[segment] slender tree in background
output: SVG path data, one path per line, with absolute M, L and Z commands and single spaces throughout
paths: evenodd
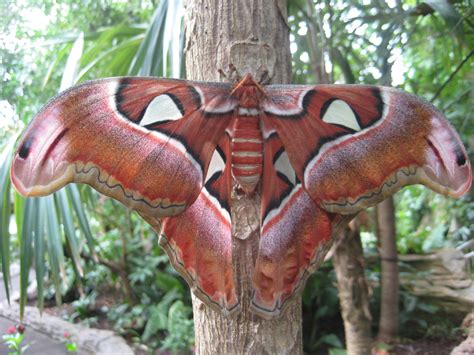
M 376 209 L 377 225 L 377 233 L 380 247 L 379 249 L 381 264 L 381 305 L 379 323 L 379 331 L 377 337 L 378 341 L 386 343 L 392 343 L 398 334 L 399 314 L 399 288 L 398 263 L 398 255 L 396 245 L 395 222 L 395 211 L 393 198 L 389 197 L 378 205 Z

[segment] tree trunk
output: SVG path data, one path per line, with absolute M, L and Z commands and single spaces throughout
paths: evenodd
M 344 324 L 346 340 L 347 353 L 351 355 L 359 354 L 363 355 L 371 353 L 372 340 L 370 327 L 371 323 L 371 317 L 369 309 L 369 297 L 368 286 L 364 274 L 364 259 L 362 246 L 359 231 L 359 227 L 354 220 L 347 229 L 342 233 L 341 240 L 336 244 L 333 259 L 333 263 L 337 274 L 339 297 Z
M 398 336 L 399 314 L 399 276 L 396 240 L 395 217 L 394 198 L 391 196 L 376 206 L 377 226 L 377 233 L 381 263 L 381 291 L 379 327 L 377 338 L 378 342 L 390 343 Z M 390 86 L 392 81 L 391 72 L 391 65 L 388 61 L 390 52 L 387 47 L 383 48 L 386 55 L 381 62 L 380 68 L 382 75 L 380 82 L 381 85 Z M 387 41 L 386 46 L 389 46 Z
M 379 322 L 379 332 L 377 338 L 380 342 L 391 343 L 398 334 L 399 312 L 399 277 L 396 240 L 395 219 L 394 202 L 391 196 L 377 206 L 377 231 L 379 242 L 379 250 L 381 262 L 381 310 Z
M 234 67 L 241 76 L 250 72 L 257 81 L 268 76 L 273 83 L 291 83 L 291 56 L 289 48 L 289 29 L 287 21 L 286 0 L 250 0 L 234 1 L 200 0 L 196 1 L 186 0 L 185 5 L 186 46 L 185 44 L 187 79 L 217 81 L 223 80 L 222 73 L 229 74 L 230 68 Z M 232 79 L 227 76 L 227 81 Z
M 320 21 L 320 17 L 318 13 L 315 14 L 315 6 L 313 0 L 306 0 L 306 10 L 309 16 L 312 20 L 307 22 L 308 30 L 308 45 L 311 67 L 314 73 L 317 84 L 328 84 L 332 83 L 330 76 L 327 72 L 324 55 L 324 49 L 326 46 L 324 33 L 323 35 Z
M 286 0 L 249 0 L 237 1 L 187 0 L 185 3 L 186 13 L 185 21 L 187 42 L 185 46 L 187 79 L 217 81 L 224 79 L 230 81 L 237 75 L 252 74 L 256 80 L 270 80 L 274 83 L 289 83 L 291 75 L 291 58 L 289 48 L 289 30 L 286 20 Z M 234 267 L 242 308 L 241 313 L 231 319 L 209 308 L 194 296 L 193 304 L 196 350 L 196 354 L 298 354 L 302 352 L 301 299 L 297 297 L 289 306 L 285 314 L 275 320 L 265 320 L 249 312 L 252 276 L 259 245 L 259 223 L 260 198 L 258 194 L 253 198 L 238 196 L 232 196 L 233 246 Z

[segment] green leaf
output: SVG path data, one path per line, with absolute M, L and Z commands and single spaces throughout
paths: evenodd
M 166 13 L 162 43 L 163 70 L 162 68 L 163 76 L 180 77 L 182 48 L 180 48 L 181 44 L 180 37 L 183 31 L 182 29 L 183 5 L 181 0 L 169 1 Z M 171 65 L 168 65 L 168 58 L 171 58 Z
M 0 206 L 0 255 L 4 285 L 8 302 L 10 302 L 10 234 L 9 230 L 11 213 L 12 212 L 10 188 L 11 184 L 10 179 L 10 168 L 13 150 L 17 135 L 13 135 L 10 139 L 0 155 L 0 191 L 1 195 Z
M 439 307 L 434 304 L 431 304 L 420 302 L 417 304 L 417 308 L 423 311 L 431 314 L 435 314 L 439 309 Z
M 81 60 L 81 65 L 87 65 L 93 61 L 104 52 L 120 44 L 124 40 L 134 37 L 139 36 L 143 37 L 146 30 L 143 26 L 129 26 L 122 24 L 108 27 L 102 29 L 99 35 L 89 40 L 90 44 L 89 48 L 83 53 Z
M 159 69 L 162 65 L 163 59 L 161 55 L 162 51 L 162 35 L 165 22 L 165 18 L 169 2 L 168 0 L 162 0 L 158 6 L 152 18 L 151 25 L 147 31 L 145 38 L 141 44 L 139 49 L 131 64 L 129 71 L 129 75 L 154 76 L 160 76 L 160 71 Z
M 34 246 L 35 244 L 34 252 L 35 270 L 36 274 L 37 288 L 37 302 L 38 308 L 42 311 L 44 304 L 44 287 L 45 265 L 45 223 L 44 225 L 46 203 L 45 199 L 41 198 L 34 198 L 35 210 L 36 212 L 34 226 Z
M 70 87 L 76 83 L 76 75 L 79 67 L 81 56 L 83 51 L 84 43 L 84 37 L 83 33 L 80 33 L 73 45 L 69 54 L 64 71 L 62 77 L 60 87 L 60 92 Z
M 14 191 L 14 209 L 15 221 L 17 229 L 17 235 L 21 236 L 22 234 L 23 225 L 24 221 L 24 214 L 25 204 L 27 199 L 19 194 L 18 192 Z
M 166 293 L 173 291 L 177 291 L 182 294 L 183 294 L 185 290 L 184 290 L 181 282 L 175 277 L 163 272 L 157 272 L 156 277 L 156 284 L 159 289 Z
M 86 67 L 81 70 L 77 76 L 77 81 L 80 81 L 84 77 L 99 63 L 103 61 L 107 58 L 112 58 L 109 65 L 107 66 L 109 72 L 107 76 L 111 76 L 123 75 L 125 68 L 129 66 L 134 54 L 140 43 L 143 39 L 144 35 L 138 35 L 127 40 L 107 50 L 104 50 L 97 54 L 95 58 L 88 63 Z M 120 69 L 120 65 L 124 65 L 124 69 Z
M 329 315 L 331 311 L 329 306 L 327 305 L 323 305 L 318 308 L 314 317 L 317 319 L 323 318 Z
M 55 294 L 56 302 L 59 306 L 62 302 L 61 296 L 62 292 L 61 278 L 61 274 L 65 277 L 61 235 L 58 219 L 53 196 L 50 195 L 43 198 L 45 202 L 47 245 L 49 265 L 51 270 L 51 274 L 55 288 Z
M 57 68 L 59 63 L 61 63 L 66 56 L 70 53 L 71 48 L 71 44 L 67 43 L 69 44 L 64 44 L 60 50 L 57 53 L 54 60 L 49 67 L 45 76 L 42 83 L 42 88 L 45 89 L 50 81 L 51 78 L 54 72 Z
M 130 75 L 153 76 L 172 76 L 181 77 L 183 64 L 182 63 L 183 41 L 179 41 L 175 44 L 175 40 L 181 38 L 183 31 L 182 23 L 183 9 L 182 1 L 173 1 L 165 0 L 160 2 L 152 18 L 151 24 L 130 66 L 128 73 Z M 171 56 L 171 65 L 168 64 L 168 56 Z
M 155 334 L 160 330 L 165 330 L 167 325 L 167 314 L 166 310 L 169 308 L 169 304 L 165 307 L 158 305 L 151 309 L 150 315 L 147 321 L 142 337 L 143 341 L 147 341 Z
M 158 304 L 152 308 L 149 319 L 146 324 L 144 332 L 142 336 L 144 341 L 146 341 L 158 331 L 161 330 L 166 330 L 168 325 L 168 312 L 171 303 L 180 298 L 179 294 L 176 290 L 172 290 L 166 294 Z
M 78 241 L 76 237 L 75 228 L 73 222 L 73 217 L 71 213 L 71 209 L 68 198 L 68 195 L 65 189 L 60 189 L 62 190 L 57 191 L 55 195 L 57 204 L 59 208 L 60 214 L 60 218 L 63 222 L 64 230 L 71 255 L 73 266 L 79 280 L 83 275 L 82 267 L 80 261 L 81 259 L 79 249 L 79 245 Z
M 22 230 L 20 242 L 20 318 L 23 319 L 25 306 L 27 301 L 27 291 L 29 279 L 29 273 L 33 256 L 34 223 L 35 206 L 35 201 L 32 199 L 27 199 L 25 204 L 24 213 L 24 227 Z
M 163 342 L 162 349 L 170 349 L 173 353 L 180 349 L 187 350 L 193 339 L 193 321 L 189 319 L 189 313 L 191 313 L 191 308 L 187 306 L 180 300 L 173 303 L 169 309 L 168 316 L 168 323 L 167 328 L 169 335 Z
M 79 225 L 81 230 L 84 234 L 86 238 L 90 253 L 93 258 L 93 260 L 97 262 L 97 256 L 94 250 L 94 241 L 92 235 L 81 198 L 77 185 L 73 184 L 68 185 L 64 188 L 68 194 L 69 201 L 71 201 L 73 208 L 78 219 Z
M 65 346 L 67 351 L 70 352 L 77 352 L 77 345 L 74 343 L 66 343 Z
M 330 345 L 331 345 L 337 348 L 341 348 L 343 347 L 342 343 L 338 337 L 334 334 L 326 334 L 328 335 L 323 335 L 319 340 L 320 343 L 324 343 Z

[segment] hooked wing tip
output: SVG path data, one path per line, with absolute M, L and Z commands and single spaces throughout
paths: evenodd
M 426 138 L 428 143 L 429 148 L 426 154 L 427 163 L 423 169 L 428 178 L 427 186 L 440 193 L 456 198 L 458 198 L 465 194 L 470 189 L 472 182 L 472 171 L 470 162 L 464 149 L 457 141 L 446 142 L 442 140 L 443 136 L 433 134 Z
M 49 120 L 46 124 L 40 125 L 36 122 L 32 122 L 33 129 L 28 129 L 21 140 L 12 160 L 10 175 L 13 185 L 20 194 L 24 196 L 44 196 L 54 192 L 66 184 L 72 181 L 73 172 L 71 171 L 72 167 L 68 166 L 67 162 L 56 162 L 54 149 L 68 131 L 68 129 L 57 130 L 55 126 Z
M 427 185 L 436 191 L 452 197 L 458 198 L 465 194 L 470 188 L 472 183 L 472 174 L 471 165 L 465 149 L 460 138 L 456 132 L 444 118 L 433 115 L 431 122 L 432 126 L 429 135 L 425 137 L 427 144 L 426 157 L 426 164 L 423 169 L 428 179 Z
M 37 197 L 49 195 L 73 180 L 72 179 L 72 166 L 66 168 L 63 174 L 56 177 L 40 175 L 31 172 L 30 163 L 21 158 L 20 150 L 15 154 L 10 171 L 10 177 L 13 185 L 20 194 L 26 197 Z

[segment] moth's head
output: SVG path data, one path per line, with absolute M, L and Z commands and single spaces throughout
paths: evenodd
M 259 108 L 262 98 L 266 95 L 261 85 L 258 84 L 253 78 L 251 74 L 247 74 L 235 87 L 232 92 L 231 96 L 236 98 L 239 102 L 239 106 L 243 108 Z

